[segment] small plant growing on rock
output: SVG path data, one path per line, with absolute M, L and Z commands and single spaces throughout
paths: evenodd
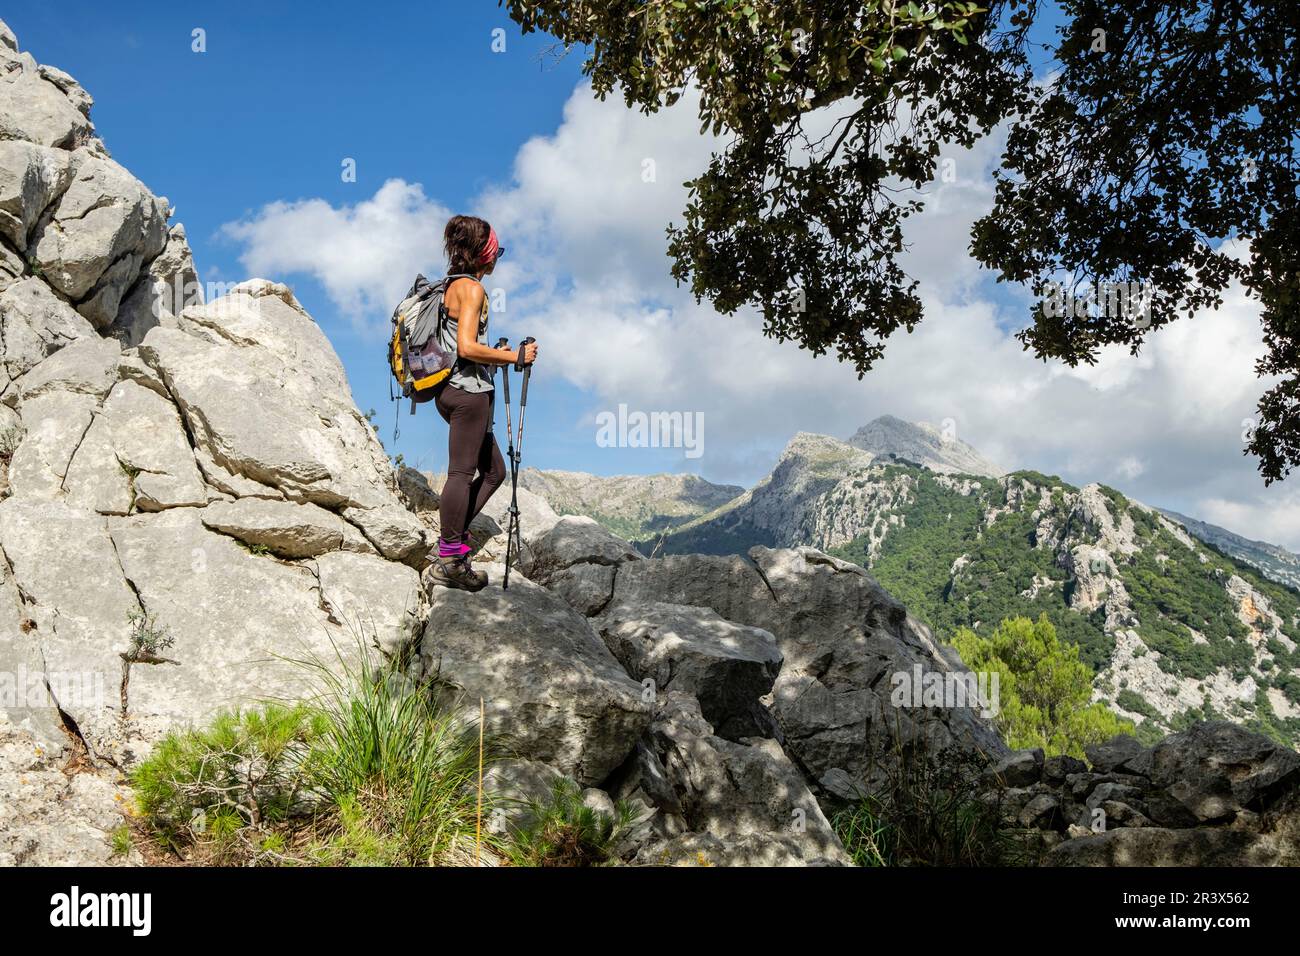
M 128 613 L 128 619 L 131 629 L 129 650 L 121 656 L 129 663 L 157 663 L 170 662 L 161 655 L 175 644 L 175 639 L 165 627 L 157 623 L 156 616 L 142 611 Z
M 207 728 L 169 734 L 131 776 L 140 812 L 161 844 L 178 851 L 191 846 L 206 845 L 218 860 L 234 860 L 261 840 L 267 828 L 286 821 L 291 815 L 304 809 L 305 782 L 299 771 L 301 755 L 321 729 L 308 707 L 271 704 L 257 711 L 221 713 Z
M 124 823 L 115 828 L 112 832 L 110 838 L 110 849 L 112 857 L 128 857 L 134 846 L 129 826 Z
M 515 865 L 548 867 L 600 865 L 611 861 L 613 848 L 618 841 L 637 820 L 636 808 L 623 801 L 616 802 L 613 815 L 584 804 L 581 788 L 571 780 L 562 777 L 554 782 L 549 800 L 532 802 L 529 806 L 529 821 L 518 833 L 509 856 Z

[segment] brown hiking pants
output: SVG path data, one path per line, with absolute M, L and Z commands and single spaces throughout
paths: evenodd
M 441 538 L 448 542 L 463 542 L 470 523 L 480 512 L 506 477 L 505 464 L 492 430 L 493 418 L 494 390 L 472 393 L 449 384 L 441 387 L 435 398 L 436 409 L 449 426 L 449 457 L 446 481 L 440 499 Z

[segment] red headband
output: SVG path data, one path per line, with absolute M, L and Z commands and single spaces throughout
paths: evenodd
M 485 266 L 491 264 L 494 260 L 499 248 L 498 239 L 494 229 L 490 227 L 489 234 L 479 258 L 479 264 Z

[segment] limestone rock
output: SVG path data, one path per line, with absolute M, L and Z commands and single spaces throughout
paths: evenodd
M 426 563 L 425 559 L 431 544 L 424 525 L 406 509 L 395 503 L 388 503 L 373 507 L 346 507 L 341 510 L 343 517 L 358 528 L 365 538 L 381 554 L 390 560 L 407 562 L 422 568 Z
M 59 87 L 41 74 L 34 61 L 24 55 L 10 58 L 10 69 L 0 69 L 0 140 L 22 140 L 44 146 L 73 149 L 91 140 L 93 129 L 89 119 Z
M 97 488 L 113 487 L 114 480 L 128 479 L 131 506 L 140 511 L 157 511 L 173 507 L 200 506 L 207 504 L 208 496 L 177 412 L 173 405 L 151 389 L 130 380 L 119 382 L 107 398 L 70 466 L 65 486 L 72 498 L 79 492 L 89 495 Z M 111 460 L 98 462 L 91 455 L 99 440 L 111 450 Z
M 803 859 L 847 863 L 849 858 L 800 773 L 774 739 L 751 739 L 742 744 L 716 737 L 694 699 L 684 694 L 670 692 L 664 699 L 651 727 L 651 738 L 690 827 L 725 840 L 755 837 L 793 837 Z
M 419 638 L 420 581 L 417 573 L 407 566 L 386 560 L 374 555 L 345 550 L 320 554 L 314 562 L 323 600 L 329 607 L 331 614 L 348 636 L 393 655 Z
M 67 188 L 71 180 L 67 151 L 14 140 L 0 140 L 0 234 L 20 253 L 26 251 L 30 234 L 44 212 Z
M 430 609 L 420 649 L 425 673 L 451 688 L 476 713 L 480 696 L 485 699 L 489 730 L 503 737 L 517 755 L 545 762 L 585 786 L 600 784 L 628 755 L 651 718 L 652 704 L 643 699 L 642 688 L 628 677 L 583 617 L 558 598 L 524 578 L 513 578 L 507 592 L 498 587 L 503 567 L 492 564 L 488 570 L 492 583 L 477 594 L 436 587 L 429 596 Z
M 232 537 L 251 547 L 264 549 L 274 554 L 291 559 L 312 557 L 343 549 L 354 551 L 371 550 L 358 531 L 340 517 L 315 505 L 257 498 L 242 498 L 231 502 L 215 501 L 202 511 L 201 520 L 206 527 Z
M 861 568 L 808 548 L 780 549 L 753 548 L 750 563 L 739 557 L 677 556 L 633 562 L 620 566 L 614 582 L 614 602 L 648 600 L 711 607 L 725 619 L 774 633 L 785 661 L 772 693 L 771 710 L 780 727 L 787 750 L 815 779 L 838 767 L 863 784 L 872 765 L 872 755 L 894 751 L 898 735 L 906 742 L 924 736 L 936 750 L 954 745 L 996 760 L 1008 751 L 976 704 L 938 708 L 894 706 L 891 692 L 895 675 L 911 675 L 918 666 L 925 673 L 962 677 L 924 627 Z
M 1176 830 L 1157 827 L 1126 827 L 1064 841 L 1047 854 L 1045 864 L 1051 866 L 1187 866 L 1208 867 L 1297 865 L 1300 861 L 1294 845 L 1288 846 L 1267 835 L 1225 828 Z
M 104 328 L 114 320 L 120 300 L 138 276 L 141 265 L 161 253 L 167 237 L 167 208 L 120 165 L 107 158 L 96 156 L 83 149 L 72 156 L 73 180 L 34 239 L 33 259 L 55 291 L 80 304 L 76 308 L 97 328 Z
M 260 280 L 239 285 L 231 294 L 205 305 L 186 308 L 180 329 L 152 328 L 139 348 L 142 359 L 159 373 L 179 407 L 197 447 L 229 473 L 278 490 L 294 500 L 308 501 L 333 510 L 345 507 L 380 509 L 390 505 L 400 511 L 390 465 L 371 426 L 356 408 L 341 363 L 319 327 L 301 309 L 288 290 Z M 408 514 L 399 518 L 383 511 L 372 517 L 397 531 L 396 539 L 379 549 L 391 553 L 415 550 L 417 520 Z
M 140 854 L 133 848 L 125 857 L 114 854 L 113 833 L 125 824 L 130 793 L 120 775 L 110 769 L 65 773 L 60 752 L 51 750 L 0 717 L 0 791 L 5 797 L 0 803 L 0 866 L 96 866 L 140 864 Z
M 495 761 L 484 774 L 483 784 L 485 800 L 493 810 L 487 815 L 489 831 L 501 835 L 517 832 L 534 821 L 533 804 L 545 804 L 552 794 L 554 785 L 563 778 L 563 774 L 546 764 L 535 760 L 511 758 Z
M 43 663 L 60 708 L 72 716 L 95 753 L 112 753 L 119 734 L 119 689 L 122 672 L 121 653 L 129 649 L 132 616 L 141 610 L 135 594 L 126 581 L 104 518 L 59 502 L 13 497 L 0 502 L 0 545 L 11 566 L 16 584 L 29 603 L 25 610 L 33 621 Z
M 1041 749 L 1015 751 L 993 764 L 986 772 L 985 777 L 1008 787 L 1026 787 L 1038 782 L 1042 773 L 1044 762 L 1044 753 Z
M 7 379 L 16 379 L 40 363 L 48 356 L 74 341 L 95 336 L 94 330 L 86 320 L 61 299 L 40 278 L 28 277 L 13 283 L 0 292 L 0 339 L 3 343 L 4 372 Z M 14 394 L 12 400 L 6 395 L 6 401 L 12 405 L 18 397 Z
M 956 437 L 955 433 L 939 429 L 926 422 L 909 423 L 891 415 L 883 415 L 861 428 L 848 440 L 849 444 L 883 458 L 893 458 L 916 463 L 942 474 L 961 474 L 1000 477 L 1005 471 L 986 459 L 972 446 Z
M 164 249 L 140 276 L 124 298 L 110 331 L 126 346 L 133 347 L 141 343 L 151 328 L 160 325 L 171 328 L 178 327 L 178 317 L 188 305 L 202 304 L 203 294 L 183 224 L 171 226 Z
M 83 438 L 91 426 L 97 402 L 94 397 L 72 392 L 55 392 L 24 403 L 22 419 L 24 434 L 13 455 L 8 476 L 11 492 L 14 497 L 52 500 L 61 494 L 69 465 Z
M 135 664 L 131 667 L 127 711 L 132 734 L 151 741 L 161 732 L 179 725 L 205 722 L 222 709 L 254 705 L 268 699 L 299 699 L 310 694 L 317 678 L 310 669 L 285 659 L 314 660 L 329 665 L 355 650 L 322 606 L 316 575 L 311 568 L 252 554 L 228 537 L 204 528 L 199 509 L 179 508 L 153 514 L 109 519 L 112 541 L 121 563 L 121 572 L 159 628 L 175 641 L 160 654 L 176 663 Z
M 653 680 L 658 693 L 681 691 L 697 698 L 706 720 L 717 728 L 718 735 L 732 739 L 761 732 L 767 722 L 758 717 L 759 698 L 770 691 L 783 661 L 772 633 L 727 621 L 710 609 L 654 602 L 616 605 L 591 622 L 630 677 L 638 681 Z
M 53 392 L 69 392 L 89 395 L 99 400 L 106 396 L 117 379 L 121 347 L 115 341 L 87 336 L 74 342 L 44 360 L 18 381 L 18 400 L 24 403 Z
M 1255 811 L 1262 809 L 1283 793 L 1300 788 L 1300 755 L 1240 726 L 1221 721 L 1195 724 L 1187 730 L 1166 737 L 1152 748 L 1128 760 L 1125 767 L 1150 779 L 1153 785 L 1164 789 L 1200 821 L 1210 821 L 1233 817 L 1242 810 Z
M 563 598 L 576 610 L 588 617 L 598 614 L 608 606 L 612 598 L 616 567 L 611 565 L 581 563 L 550 573 L 546 579 L 546 587 Z
M 641 559 L 641 555 L 625 541 L 615 536 L 589 517 L 569 515 L 561 518 L 549 529 L 532 539 L 532 555 L 527 569 L 531 578 L 543 582 L 553 573 L 580 563 L 613 566 Z
M 1085 753 L 1094 771 L 1098 773 L 1107 773 L 1124 768 L 1126 762 L 1138 756 L 1144 749 L 1134 736 L 1127 734 L 1119 734 L 1105 742 L 1085 748 Z

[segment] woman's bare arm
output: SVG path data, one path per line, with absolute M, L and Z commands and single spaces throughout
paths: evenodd
M 479 282 L 454 280 L 447 292 L 445 299 L 448 314 L 457 321 L 457 350 L 460 357 L 473 362 L 490 365 L 508 365 L 518 363 L 518 351 L 511 349 L 499 349 L 477 342 L 478 318 L 481 314 L 485 293 Z M 531 362 L 536 358 L 536 345 L 528 345 L 526 349 L 526 359 Z M 472 317 L 472 321 L 460 321 L 462 316 Z

